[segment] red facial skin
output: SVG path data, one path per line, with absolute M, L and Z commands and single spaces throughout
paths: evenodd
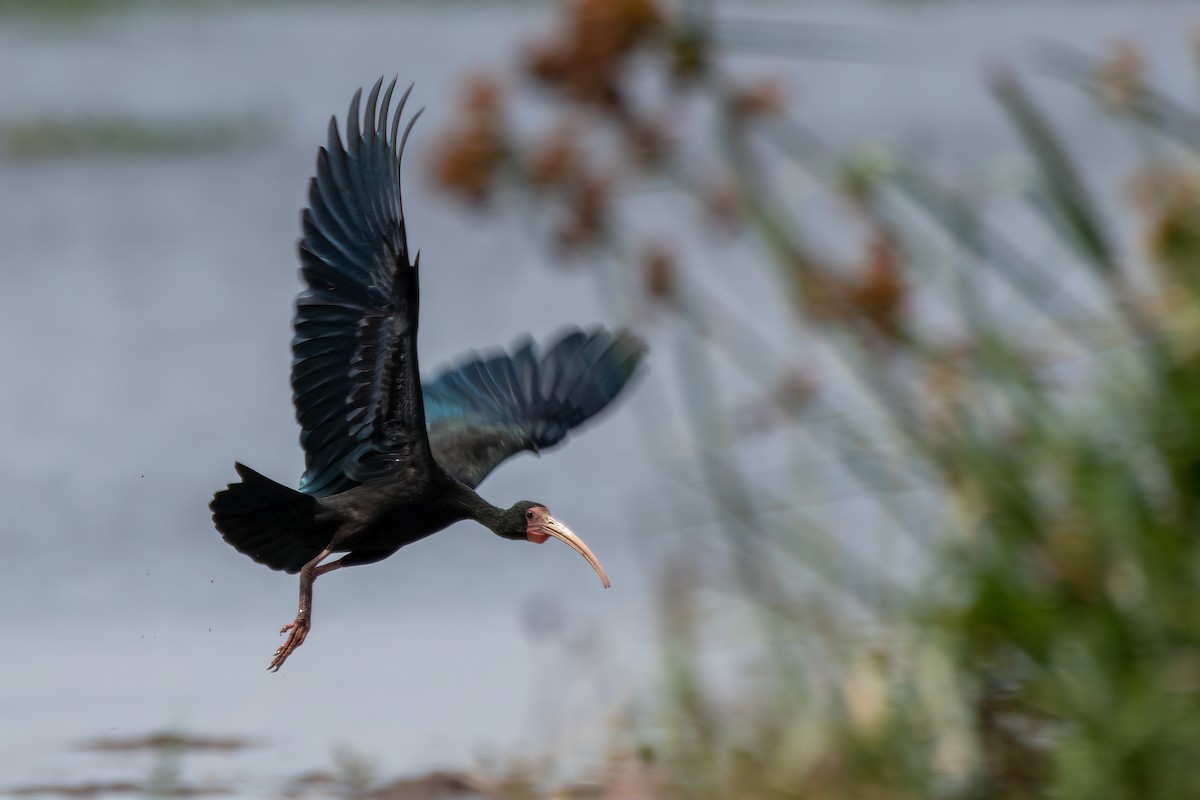
M 544 543 L 551 537 L 547 534 L 541 531 L 539 527 L 545 520 L 550 518 L 549 511 L 544 507 L 539 506 L 528 509 L 525 516 L 527 521 L 527 537 L 528 541 L 538 544 Z
M 585 558 L 593 568 L 605 588 L 610 587 L 610 582 L 603 568 L 585 543 L 565 526 L 555 520 L 544 506 L 532 506 L 525 511 L 526 533 L 528 541 L 539 544 L 546 542 L 550 538 L 558 538 Z

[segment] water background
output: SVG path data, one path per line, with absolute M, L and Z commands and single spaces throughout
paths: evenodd
M 300 771 L 329 765 L 331 748 L 342 744 L 370 757 L 386 775 L 554 749 L 583 774 L 603 749 L 612 718 L 656 677 L 654 579 L 663 558 L 712 528 L 702 504 L 679 510 L 679 480 L 663 478 L 661 464 L 675 465 L 686 484 L 693 444 L 675 428 L 671 369 L 650 369 L 625 408 L 551 455 L 514 459 L 480 488 L 495 503 L 538 499 L 589 541 L 614 581 L 606 593 L 581 559 L 565 547 L 514 545 L 464 523 L 411 547 L 382 564 L 336 573 L 316 585 L 314 633 L 279 675 L 265 672 L 279 626 L 294 616 L 297 578 L 269 571 L 231 550 L 212 529 L 206 505 L 213 491 L 233 479 L 234 458 L 287 483 L 303 471 L 287 381 L 298 213 L 329 114 L 343 115 L 351 93 L 382 74 L 417 83 L 412 100 L 428 108 L 411 141 L 405 186 L 411 245 L 423 250 L 421 360 L 427 373 L 473 347 L 508 343 L 527 330 L 540 338 L 567 324 L 620 324 L 622 317 L 585 272 L 556 269 L 518 213 L 486 222 L 443 199 L 428 185 L 428 153 L 449 116 L 463 71 L 512 62 L 514 47 L 545 27 L 546 9 L 530 4 L 368 5 L 147 10 L 60 24 L 0 18 L 0 126 L 30 120 L 123 116 L 151 120 L 222 119 L 264 121 L 263 131 L 243 146 L 184 155 L 77 156 L 0 159 L 0 381 L 0 465 L 4 563 L 0 592 L 0 788 L 63 780 L 144 777 L 147 757 L 80 753 L 73 745 L 100 736 L 134 736 L 165 727 L 250 737 L 263 745 L 235 756 L 188 758 L 188 776 L 260 797 Z M 1166 3 L 901 5 L 734 6 L 735 13 L 855 26 L 903 45 L 901 64 L 741 58 L 745 72 L 783 69 L 791 75 L 802 116 L 833 145 L 886 135 L 962 180 L 978 180 L 1013 151 L 1012 136 L 981 86 L 981 65 L 1002 57 L 1022 64 L 1031 42 L 1048 37 L 1100 51 L 1118 34 L 1139 42 L 1154 59 L 1153 79 L 1183 99 L 1198 96 L 1188 36 L 1200 17 L 1191 5 Z M 1129 142 L 1076 94 L 1048 83 L 1038 87 L 1100 180 L 1119 182 Z M 771 283 L 761 275 L 730 268 L 740 251 L 731 248 L 695 263 L 732 306 L 750 308 Z M 752 321 L 767 338 L 788 330 L 785 318 L 766 311 Z M 851 500 L 820 505 L 829 520 L 856 513 Z M 675 212 L 649 198 L 640 205 L 669 226 Z M 646 330 L 656 348 L 670 348 L 663 327 Z

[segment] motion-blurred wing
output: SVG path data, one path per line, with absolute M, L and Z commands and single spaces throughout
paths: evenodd
M 386 474 L 398 464 L 430 458 L 419 383 L 416 344 L 418 301 L 417 271 L 407 247 L 399 178 L 403 141 L 396 136 L 407 93 L 399 103 L 388 130 L 390 100 L 396 81 L 391 82 L 377 107 L 382 79 L 369 92 L 360 130 L 360 90 L 350 103 L 344 147 L 334 118 L 330 122 L 327 145 L 318 152 L 316 175 L 309 184 L 309 204 L 302 214 L 303 237 L 299 244 L 302 277 L 308 287 L 298 296 L 294 323 L 292 388 L 307 463 L 300 490 L 322 497 Z
M 541 357 L 534 342 L 527 341 L 510 354 L 500 352 L 471 359 L 426 384 L 424 390 L 430 443 L 434 458 L 447 472 L 469 486 L 476 487 L 499 463 L 523 450 L 537 451 L 560 442 L 568 432 L 611 403 L 634 373 L 644 353 L 644 342 L 628 332 L 611 333 L 600 328 L 589 333 L 575 331 L 567 333 Z

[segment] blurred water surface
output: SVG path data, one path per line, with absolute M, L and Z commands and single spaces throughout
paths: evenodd
M 500 506 L 525 497 L 542 501 L 590 542 L 615 582 L 608 593 L 568 548 L 514 546 L 470 525 L 457 526 L 374 566 L 334 574 L 318 583 L 313 635 L 279 675 L 264 672 L 278 627 L 294 615 L 296 579 L 266 570 L 231 550 L 212 529 L 206 503 L 231 478 L 234 458 L 287 483 L 303 469 L 288 385 L 291 302 L 298 285 L 294 252 L 299 210 L 329 114 L 343 115 L 351 92 L 382 74 L 417 83 L 412 100 L 429 107 L 410 144 L 405 184 L 411 246 L 423 249 L 421 357 L 427 373 L 471 347 L 508 343 L 526 330 L 541 338 L 565 324 L 624 321 L 586 274 L 554 268 L 520 219 L 485 226 L 432 191 L 423 165 L 465 69 L 500 64 L 547 18 L 540 6 L 361 6 L 157 11 L 86 19 L 68 26 L 0 19 L 0 126 L 41 119 L 244 119 L 266 128 L 245 145 L 178 155 L 78 155 L 0 159 L 0 356 L 5 402 L 0 428 L 6 567 L 0 585 L 0 789 L 30 782 L 145 775 L 150 764 L 70 750 L 71 743 L 101 735 L 136 735 L 165 726 L 249 736 L 264 745 L 234 757 L 189 759 L 188 774 L 258 797 L 298 772 L 328 764 L 331 745 L 346 744 L 374 758 L 383 774 L 468 763 L 483 751 L 510 755 L 556 747 L 586 764 L 623 699 L 654 674 L 653 575 L 670 533 L 703 536 L 703 508 L 670 525 L 675 487 L 660 477 L 647 446 L 686 473 L 690 444 L 665 433 L 647 439 L 645 421 L 670 415 L 670 371 L 652 369 L 621 411 L 544 459 L 521 457 L 487 480 L 481 492 Z M 1099 51 L 1118 33 L 1145 44 L 1167 89 L 1190 91 L 1186 6 L 1129 4 L 987 7 L 972 4 L 901 11 L 882 6 L 812 6 L 796 19 L 867 27 L 903 45 L 901 63 L 790 62 L 807 120 L 835 143 L 883 133 L 968 178 L 1002 156 L 1013 140 L 980 85 L 979 66 L 991 57 L 1018 57 L 1032 39 L 1048 35 Z M 697 260 L 732 303 L 749 305 L 772 284 L 763 275 L 728 267 L 736 249 Z M 1077 131 L 1096 110 L 1066 90 L 1051 90 L 1057 112 Z M 1073 145 L 1101 163 L 1122 143 L 1110 131 Z M 764 312 L 751 320 L 767 338 L 789 323 Z M 852 504 L 831 504 L 820 513 L 854 519 Z M 748 71 L 767 67 L 763 58 L 746 58 Z

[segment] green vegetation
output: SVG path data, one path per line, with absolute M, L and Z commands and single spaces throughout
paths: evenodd
M 509 98 L 487 78 L 469 83 L 459 120 L 445 134 L 436 177 L 447 190 L 484 209 L 499 192 L 518 191 L 537 207 L 555 247 L 610 271 L 633 317 L 687 330 L 674 351 L 656 352 L 656 375 L 679 375 L 707 499 L 726 534 L 725 562 L 667 577 L 664 599 L 666 689 L 617 738 L 635 742 L 639 796 L 703 798 L 1176 798 L 1200 795 L 1200 462 L 1200 165 L 1197 114 L 1145 85 L 1141 54 L 1126 43 L 1105 60 L 1054 50 L 1046 68 L 1092 94 L 1139 145 L 1132 197 L 1100 203 L 1067 135 L 1014 75 L 997 70 L 988 82 L 1026 150 L 1026 233 L 1055 244 L 1035 259 L 1024 243 L 990 222 L 994 197 L 962 194 L 880 145 L 835 153 L 790 114 L 776 82 L 732 77 L 703 3 L 671 16 L 648 0 L 580 0 L 568 6 L 559 31 L 521 58 L 531 98 Z M 760 392 L 773 440 L 792 444 L 801 463 L 819 440 L 877 508 L 878 531 L 840 531 L 755 469 L 720 375 L 732 365 Z M 767 271 L 781 292 L 756 298 L 756 310 L 773 306 L 794 320 L 794 340 L 755 341 L 748 319 L 756 313 L 708 292 L 671 242 L 716 231 L 753 243 L 759 256 L 728 268 Z M 806 191 L 840 201 L 863 256 L 848 261 L 823 254 L 792 200 L 799 175 Z M 703 213 L 703 230 L 646 232 L 630 209 L 646 186 L 672 191 Z M 510 125 L 510 102 L 552 102 L 550 134 L 529 138 Z M 706 667 L 716 640 L 738 642 L 719 681 Z M 671 116 L 699 106 L 712 126 L 680 126 Z M 819 413 L 842 405 L 877 409 L 866 416 Z M 647 101 L 645 71 L 658 73 L 661 95 Z M 1116 206 L 1136 224 L 1120 226 L 1100 211 Z
M 272 125 L 264 118 L 252 115 L 242 119 L 216 119 L 208 118 L 165 120 L 146 119 L 127 116 L 110 116 L 73 119 L 49 118 L 22 120 L 0 125 L 0 156 L 12 159 L 30 159 L 75 156 L 158 156 L 218 152 L 254 147 L 271 136 Z

